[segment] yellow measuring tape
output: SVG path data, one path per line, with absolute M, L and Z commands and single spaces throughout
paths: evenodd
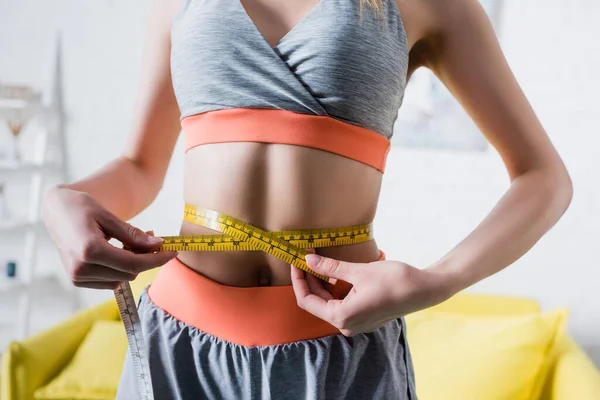
M 184 220 L 222 233 L 222 234 L 190 236 L 160 236 L 165 240 L 159 251 L 167 250 L 182 251 L 224 251 L 247 250 L 261 250 L 324 280 L 329 282 L 329 278 L 319 274 L 307 267 L 305 256 L 308 254 L 305 249 L 353 244 L 367 241 L 373 238 L 372 224 L 361 225 L 339 228 L 280 231 L 266 231 L 231 216 L 211 210 L 201 208 L 191 205 L 185 205 L 184 212 Z

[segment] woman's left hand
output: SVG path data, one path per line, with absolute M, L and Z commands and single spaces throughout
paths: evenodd
M 309 268 L 322 275 L 346 281 L 353 285 L 347 296 L 340 300 L 334 299 L 324 286 L 324 281 L 291 265 L 292 283 L 298 306 L 337 327 L 344 336 L 351 336 L 361 333 L 373 331 L 392 320 L 439 303 L 450 296 L 444 288 L 443 278 L 439 273 L 427 270 L 422 270 L 401 262 L 387 260 L 368 263 L 355 263 L 345 262 L 308 253 L 306 260 Z

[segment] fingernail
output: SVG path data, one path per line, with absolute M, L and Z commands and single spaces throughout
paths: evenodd
M 149 244 L 153 245 L 161 243 L 165 240 L 159 237 L 153 236 L 148 236 L 146 240 Z
M 322 258 L 320 255 L 314 254 L 307 254 L 305 257 L 307 263 L 310 268 L 313 269 L 316 267 Z

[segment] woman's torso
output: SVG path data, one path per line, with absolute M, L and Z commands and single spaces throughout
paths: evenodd
M 297 146 L 257 143 L 224 143 L 197 147 L 188 152 L 185 162 L 185 183 L 184 198 L 187 203 L 228 214 L 267 231 L 333 228 L 370 223 L 375 215 L 382 175 L 372 168 L 352 160 L 316 149 Z M 184 263 L 217 282 L 237 286 L 281 285 L 290 284 L 290 266 L 281 260 L 264 252 L 231 251 L 227 252 L 190 252 L 180 253 L 179 257 Z M 367 262 L 378 260 L 379 254 L 375 240 L 357 244 L 316 249 L 318 254 L 346 261 Z M 184 221 L 181 231 L 182 235 L 209 234 L 216 232 Z
M 400 15 L 394 0 L 383 0 L 387 31 L 375 29 L 374 14 L 364 14 L 363 28 L 358 28 L 358 0 L 322 0 L 318 5 L 297 3 L 285 9 L 258 1 L 245 1 L 243 7 L 239 0 L 222 0 L 220 9 L 228 14 L 226 20 L 216 14 L 215 0 L 205 0 L 198 2 L 185 1 L 175 21 L 172 36 L 172 71 L 175 90 L 183 118 L 224 109 L 242 107 L 288 110 L 309 115 L 319 115 L 368 129 L 390 139 L 396 111 L 402 101 L 408 65 L 408 46 Z M 321 149 L 286 144 L 243 142 L 205 144 L 187 149 L 185 159 L 184 197 L 186 203 L 231 215 L 267 231 L 332 228 L 371 223 L 375 217 L 382 179 L 382 171 L 359 161 Z M 262 251 L 233 251 L 228 252 L 181 252 L 179 258 L 191 268 L 220 283 L 236 286 L 290 285 L 290 265 Z M 375 240 L 362 243 L 317 249 L 317 254 L 352 262 L 370 262 L 379 259 L 379 250 Z M 212 234 L 212 230 L 183 221 L 181 235 Z M 335 40 L 313 40 L 326 32 L 326 26 L 335 31 Z M 195 24 L 211 25 L 214 42 L 206 43 L 209 32 Z M 353 48 L 340 45 L 344 37 L 354 37 Z M 343 67 L 332 68 L 344 56 Z M 343 76 L 333 79 L 341 71 Z M 214 57 L 211 63 L 205 60 Z

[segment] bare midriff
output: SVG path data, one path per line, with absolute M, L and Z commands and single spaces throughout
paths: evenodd
M 186 203 L 234 216 L 266 231 L 334 228 L 371 223 L 375 216 L 383 174 L 373 167 L 343 156 L 318 149 L 296 145 L 250 142 L 206 144 L 189 149 L 185 157 L 184 198 Z M 225 285 L 244 287 L 291 285 L 290 264 L 262 251 L 223 251 L 219 252 L 180 252 L 178 257 L 183 263 L 209 279 Z M 361 243 L 315 249 L 317 254 L 348 262 L 372 262 L 379 259 L 380 253 L 374 239 Z M 217 232 L 183 221 L 180 235 L 213 234 Z

